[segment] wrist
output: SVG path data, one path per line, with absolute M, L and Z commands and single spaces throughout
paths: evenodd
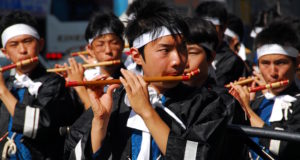
M 0 87 L 0 98 L 1 98 L 9 92 L 7 88 L 5 87 Z
M 148 106 L 150 107 L 145 107 L 144 111 L 143 111 L 140 115 L 144 121 L 146 121 L 150 119 L 152 119 L 153 115 L 155 111 L 152 107 L 153 106 Z

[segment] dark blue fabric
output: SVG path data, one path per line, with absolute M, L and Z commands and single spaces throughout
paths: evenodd
M 132 133 L 131 137 L 132 149 L 132 160 L 136 160 L 139 154 L 141 146 L 142 138 L 142 132 L 137 130 L 134 130 Z M 151 150 L 152 150 L 150 159 L 155 160 L 156 160 L 161 153 L 158 147 L 153 138 L 151 138 Z M 163 97 L 162 95 L 161 100 L 162 104 L 164 105 L 166 100 L 164 95 Z
M 16 133 L 14 139 L 15 145 L 16 143 L 17 150 L 16 154 L 11 156 L 10 155 L 10 160 L 32 160 L 30 152 L 27 147 L 23 144 L 22 145 L 21 139 L 22 141 L 23 134 L 20 134 Z M 22 102 L 24 97 L 25 89 L 26 88 L 22 88 L 18 89 L 13 89 L 12 92 L 16 98 L 17 98 L 19 102 Z M 10 115 L 10 119 L 8 127 L 8 137 L 10 137 L 11 138 L 14 132 L 12 132 L 12 129 L 13 119 Z
M 267 125 L 270 125 L 269 119 L 271 115 L 274 103 L 274 100 L 269 100 L 265 98 L 264 98 L 261 104 L 260 104 L 259 108 L 256 113 Z M 252 139 L 254 142 L 262 147 L 264 147 L 259 144 L 259 138 L 257 137 L 253 137 Z M 258 155 L 253 151 L 251 149 L 250 152 L 252 156 L 253 159 L 256 159 Z M 262 160 L 260 157 L 259 160 Z M 267 150 L 266 150 L 267 152 L 269 151 Z

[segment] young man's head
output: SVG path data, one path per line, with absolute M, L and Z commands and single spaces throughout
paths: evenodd
M 117 60 L 121 58 L 122 53 L 124 46 L 123 34 L 124 32 L 124 26 L 120 20 L 112 13 L 95 13 L 91 18 L 86 29 L 85 34 L 85 38 L 88 43 L 89 44 L 85 47 L 89 52 L 96 60 L 100 62 L 102 61 Z
M 260 33 L 257 35 L 255 42 L 255 47 L 257 48 L 257 52 L 259 68 L 263 76 L 267 83 L 271 83 L 273 82 L 285 80 L 287 79 L 293 82 L 296 69 L 296 58 L 299 53 L 299 39 L 296 34 L 295 30 L 287 23 L 279 22 L 275 22 L 271 24 Z M 277 95 L 287 87 L 281 87 L 272 91 Z
M 200 69 L 200 71 L 199 75 L 193 77 L 191 81 L 183 82 L 185 83 L 192 86 L 200 86 L 207 80 L 208 74 L 208 68 L 211 64 L 215 56 L 215 51 L 217 47 L 218 41 L 217 33 L 215 28 L 213 24 L 205 20 L 198 18 L 186 18 L 187 25 L 189 26 L 190 35 L 187 39 L 188 61 L 185 71 L 187 73 L 192 71 L 198 68 Z
M 144 76 L 174 76 L 183 74 L 187 59 L 187 54 L 185 41 L 184 37 L 188 34 L 188 29 L 186 24 L 183 19 L 178 16 L 173 10 L 166 6 L 166 4 L 161 1 L 145 0 L 140 1 L 139 8 L 134 9 L 133 18 L 129 21 L 125 33 L 131 48 L 131 55 L 135 62 L 142 67 Z M 155 83 L 156 87 L 164 89 L 173 87 L 179 83 Z
M 228 44 L 231 50 L 235 52 L 237 54 L 239 50 L 240 44 L 243 40 L 244 27 L 243 24 L 242 20 L 237 16 L 232 14 L 228 14 L 228 22 L 227 27 L 224 33 L 225 37 L 224 38 L 225 40 Z
M 0 27 L 1 41 L 2 47 L 1 49 L 5 56 L 9 59 L 14 63 L 37 56 L 44 46 L 44 40 L 40 36 L 38 32 L 38 26 L 36 20 L 29 13 L 19 11 L 15 11 L 8 14 L 2 18 Z M 38 63 L 33 63 L 19 68 L 17 68 L 17 72 L 21 74 L 24 73 L 28 73 L 32 71 Z
M 200 3 L 196 9 L 196 15 L 202 18 L 211 22 L 215 25 L 218 34 L 219 44 L 219 46 L 222 42 L 224 37 L 224 33 L 226 29 L 227 25 L 227 18 L 228 14 L 226 9 L 223 3 L 216 1 L 205 1 L 207 2 Z

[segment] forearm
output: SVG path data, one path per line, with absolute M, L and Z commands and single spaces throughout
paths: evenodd
M 91 135 L 91 139 L 92 149 L 93 153 L 95 153 L 101 148 L 103 140 L 105 139 L 107 131 L 108 121 L 101 120 L 96 118 L 94 118 L 92 122 Z
M 257 127 L 262 128 L 264 124 L 264 122 L 250 107 L 250 106 L 245 107 L 247 108 L 247 111 L 249 115 L 248 116 L 250 117 L 248 117 L 250 121 L 251 126 L 253 127 Z
M 82 86 L 77 86 L 79 87 L 74 87 L 74 88 L 82 102 L 83 102 L 85 109 L 86 111 L 91 105 L 88 94 L 86 88 Z
M 170 130 L 170 129 L 166 124 L 160 117 L 155 110 L 151 107 L 151 109 L 150 109 L 142 115 L 141 116 L 143 119 L 151 134 L 154 139 L 160 150 L 163 154 L 164 155 L 166 154 L 166 150 L 167 146 L 168 138 Z
M 14 116 L 15 107 L 17 103 L 17 99 L 10 93 L 10 91 L 5 88 L 6 89 L 2 89 L 0 92 L 0 98 L 1 100 L 4 104 L 9 112 L 11 116 Z

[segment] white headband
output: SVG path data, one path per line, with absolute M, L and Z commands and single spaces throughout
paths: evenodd
M 111 28 L 107 28 L 109 27 L 105 28 L 100 32 L 99 30 L 92 39 L 91 37 L 88 41 L 90 45 L 94 40 L 96 38 L 101 35 L 109 34 L 114 33 Z
M 240 39 L 241 38 L 237 35 L 239 34 L 237 34 L 233 31 L 228 28 L 227 27 L 224 33 L 226 35 L 232 38 L 237 37 L 238 39 L 239 41 Z
M 36 38 L 36 39 L 40 39 L 40 37 L 37 31 L 32 27 L 26 24 L 17 24 L 10 26 L 4 30 L 1 36 L 1 37 L 3 48 L 5 47 L 8 40 L 16 36 L 22 35 L 27 34 L 25 35 L 30 35 Z
M 161 37 L 168 36 L 168 35 L 172 35 L 172 34 L 165 26 L 161 26 L 163 27 L 160 27 L 156 29 L 145 33 L 136 38 L 133 42 L 133 47 L 135 48 L 139 48 Z M 155 31 L 159 31 L 160 29 L 160 33 L 159 34 L 155 34 L 154 35 Z M 179 32 L 181 31 L 177 32 L 179 34 L 182 32 Z
M 259 34 L 263 29 L 263 27 L 256 27 L 251 31 L 250 35 L 252 38 L 256 38 L 257 34 Z
M 207 49 L 212 52 L 213 50 L 214 52 L 213 46 L 213 44 L 211 43 L 204 42 L 206 43 L 200 43 L 201 46 Z
M 220 20 L 218 18 L 214 17 L 203 17 L 203 19 L 211 22 L 212 24 L 217 25 L 221 25 Z
M 280 45 L 276 44 L 266 44 L 262 46 L 257 49 L 257 53 L 258 59 L 262 56 L 266 55 L 275 54 L 279 54 L 288 56 L 293 57 L 297 57 L 299 53 L 299 51 L 295 48 L 290 46 L 284 47 Z

